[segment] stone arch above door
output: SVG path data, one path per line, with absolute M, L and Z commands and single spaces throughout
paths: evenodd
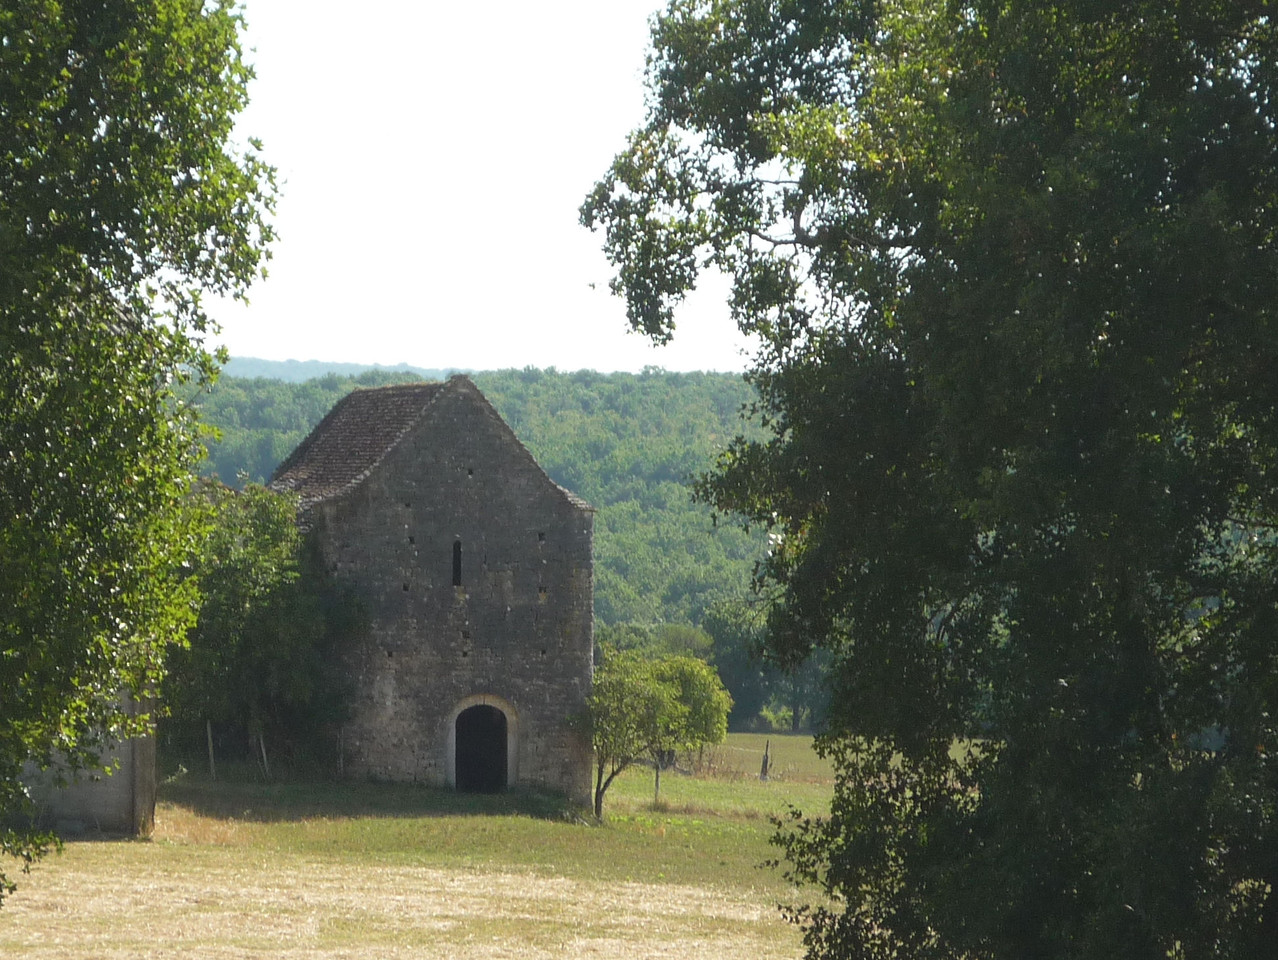
M 457 772 L 457 735 L 458 719 L 462 713 L 473 707 L 485 706 L 494 708 L 504 714 L 506 730 L 506 783 L 508 787 L 516 784 L 518 779 L 518 761 L 519 724 L 517 712 L 512 704 L 504 698 L 493 694 L 475 694 L 463 698 L 455 704 L 449 715 L 447 731 L 445 764 L 446 782 L 455 789 L 458 785 Z

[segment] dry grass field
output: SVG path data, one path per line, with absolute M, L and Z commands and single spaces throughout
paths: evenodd
M 815 810 L 829 798 L 828 770 L 811 754 L 808 738 L 772 737 L 773 778 L 765 784 L 756 779 L 764 739 L 736 735 L 703 761 L 707 776 L 664 775 L 661 806 L 653 808 L 651 770 L 634 770 L 619 780 L 607 796 L 605 825 L 589 826 L 542 798 L 513 795 L 485 798 L 388 785 L 273 785 L 201 781 L 189 775 L 164 786 L 154 838 L 145 842 L 79 841 L 35 867 L 0 911 L 0 956 L 51 958 L 191 957 L 196 958 L 596 957 L 653 958 L 797 957 L 799 934 L 781 919 L 775 905 L 793 894 L 776 873 L 759 865 L 770 856 L 768 816 L 791 802 Z

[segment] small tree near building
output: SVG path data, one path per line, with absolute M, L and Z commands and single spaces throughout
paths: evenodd
M 680 750 L 693 750 L 708 744 L 722 743 L 726 736 L 728 716 L 732 707 L 732 699 L 714 668 L 705 662 L 692 657 L 663 657 L 652 665 L 655 679 L 674 688 L 679 709 L 670 717 L 654 747 L 654 804 L 659 800 L 661 770 L 665 759 Z
M 594 814 L 602 818 L 603 798 L 620 772 L 646 756 L 656 761 L 659 790 L 660 756 L 672 750 L 693 748 L 706 742 L 720 742 L 724 738 L 731 699 L 712 667 L 694 658 L 672 656 L 648 661 L 634 653 L 605 649 L 582 720 L 589 734 L 595 754 Z

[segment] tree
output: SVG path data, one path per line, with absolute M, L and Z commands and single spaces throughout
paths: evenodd
M 608 789 L 619 774 L 648 753 L 653 739 L 652 731 L 657 719 L 678 711 L 673 690 L 668 686 L 654 683 L 649 662 L 634 653 L 605 650 L 602 659 L 596 666 L 592 687 L 581 721 L 593 747 L 596 772 L 593 800 L 595 818 L 602 818 L 604 797 Z
M 657 724 L 649 748 L 654 767 L 654 803 L 659 802 L 661 770 L 678 751 L 697 749 L 705 745 L 722 743 L 726 737 L 728 716 L 732 707 L 732 700 L 714 668 L 700 659 L 688 656 L 667 655 L 653 661 L 651 667 L 654 680 L 673 689 L 677 710 L 672 711 Z
M 747 729 L 754 725 L 765 707 L 789 709 L 791 731 L 798 731 L 806 720 L 811 729 L 819 728 L 826 714 L 828 656 L 818 648 L 802 662 L 790 662 L 782 670 L 770 654 L 765 620 L 766 605 L 721 602 L 712 607 L 703 623 L 705 631 L 712 637 L 712 663 L 733 699 L 733 707 L 728 719 L 730 728 Z
M 325 573 L 309 562 L 297 524 L 297 499 L 250 482 L 241 493 L 212 480 L 200 484 L 197 508 L 209 511 L 211 532 L 193 566 L 204 600 L 187 646 L 172 651 L 165 691 L 171 717 L 165 725 L 175 739 L 207 744 L 214 776 L 213 723 L 229 726 L 247 735 L 251 755 L 269 779 L 268 734 L 293 745 L 321 747 L 332 723 L 342 719 L 346 693 L 339 651 L 364 625 L 356 602 L 325 580 Z
M 667 655 L 684 655 L 700 660 L 710 653 L 711 637 L 701 629 L 685 623 L 667 623 L 645 624 L 628 623 L 610 624 L 599 624 L 596 633 L 596 646 L 600 649 L 605 646 L 615 647 L 619 650 L 633 650 L 649 658 Z
M 249 72 L 238 47 L 239 15 L 229 0 L 193 4 L 182 0 L 13 0 L 0 9 L 0 452 L 0 851 L 29 863 L 53 841 L 29 825 L 22 767 L 62 757 L 72 768 L 94 766 L 105 743 L 148 729 L 150 717 L 128 718 L 120 709 L 122 690 L 143 698 L 161 678 L 163 649 L 182 636 L 196 609 L 195 585 L 181 572 L 201 534 L 182 505 L 198 448 L 197 425 L 175 388 L 211 376 L 215 364 L 201 342 L 209 327 L 200 294 L 241 295 L 260 267 L 271 232 L 265 220 L 274 194 L 272 173 L 255 155 L 227 147 L 234 115 L 243 105 Z M 0 873 L 0 895 L 13 887 Z
M 712 638 L 712 661 L 726 688 L 733 698 L 733 707 L 728 718 L 729 726 L 734 729 L 746 729 L 754 723 L 769 700 L 778 678 L 777 669 L 763 660 L 765 630 L 761 612 L 744 604 L 721 602 L 712 607 L 703 622 L 704 629 Z
M 602 818 L 604 796 L 618 774 L 644 757 L 654 758 L 659 786 L 660 757 L 668 751 L 691 748 L 706 742 L 721 742 L 726 734 L 726 718 L 732 702 L 712 668 L 693 658 L 668 656 L 650 660 L 633 651 L 619 652 L 606 647 L 596 668 L 591 693 L 580 721 L 590 737 L 595 756 L 594 816 Z
M 803 729 L 818 730 L 822 728 L 827 711 L 828 692 L 826 681 L 830 658 L 824 649 L 817 647 L 801 663 L 790 662 L 777 678 L 774 688 L 774 703 L 788 708 L 791 732 L 797 732 Z
M 1268 950 L 1278 932 L 1278 780 L 1273 762 L 1277 715 L 1278 329 L 1277 25 L 1259 0 L 1162 2 L 879 0 L 675 0 L 653 28 L 648 119 L 582 207 L 583 222 L 601 229 L 632 324 L 662 341 L 672 333 L 673 306 L 708 267 L 730 277 L 734 316 L 760 342 L 753 378 L 768 439 L 738 443 L 699 488 L 714 504 L 771 530 L 773 547 L 758 584 L 772 602 L 767 643 L 779 659 L 801 662 L 815 645 L 829 651 L 834 696 L 822 745 L 836 762 L 837 788 L 828 817 L 794 817 L 780 836 L 791 874 L 833 897 L 796 913 L 811 957 L 1252 957 Z

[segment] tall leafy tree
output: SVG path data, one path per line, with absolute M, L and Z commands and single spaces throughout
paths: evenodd
M 201 343 L 208 326 L 200 294 L 240 295 L 258 272 L 271 231 L 265 220 L 274 194 L 272 173 L 255 155 L 228 146 L 250 73 L 239 52 L 240 17 L 231 0 L 10 0 L 0 9 L 0 852 L 31 861 L 49 841 L 23 825 L 22 767 L 61 756 L 73 767 L 95 764 L 102 742 L 145 730 L 149 718 L 122 715 L 121 691 L 144 695 L 160 678 L 163 648 L 182 635 L 194 615 L 196 594 L 180 569 L 199 539 L 181 503 L 198 449 L 196 426 L 174 386 L 210 376 L 214 362 Z M 12 888 L 0 874 L 0 893 Z
M 649 118 L 584 204 L 583 222 L 602 229 L 633 324 L 660 340 L 672 333 L 672 309 L 706 267 L 730 276 L 735 317 L 761 343 L 753 376 L 770 439 L 738 443 L 701 489 L 716 505 L 770 527 L 774 546 L 759 579 L 773 601 L 767 641 L 779 658 L 800 661 L 817 645 L 830 652 L 835 693 L 823 745 L 836 761 L 838 788 L 828 817 L 795 820 L 781 838 L 793 874 L 834 896 L 798 913 L 811 957 L 1254 957 L 1270 949 L 1278 932 L 1278 777 L 1273 761 L 1278 710 L 1278 379 L 1278 249 L 1278 25 L 1262 0 L 1036 0 L 674 0 L 654 25 Z
M 765 634 L 761 615 L 743 604 L 722 602 L 712 607 L 703 622 L 704 629 L 712 638 L 711 659 L 726 688 L 733 698 L 733 707 L 728 718 L 729 726 L 743 730 L 756 720 L 771 697 L 779 679 L 778 671 L 762 659 Z
M 246 734 L 254 759 L 270 777 L 268 741 L 313 753 L 331 739 L 332 724 L 343 719 L 346 688 L 340 650 L 362 632 L 364 618 L 358 602 L 330 582 L 302 539 L 297 524 L 297 499 L 250 482 L 241 493 L 214 481 L 202 481 L 193 508 L 209 513 L 211 530 L 192 567 L 204 598 L 187 646 L 172 651 L 165 691 L 171 717 L 164 722 L 174 741 L 212 745 L 214 724 Z

